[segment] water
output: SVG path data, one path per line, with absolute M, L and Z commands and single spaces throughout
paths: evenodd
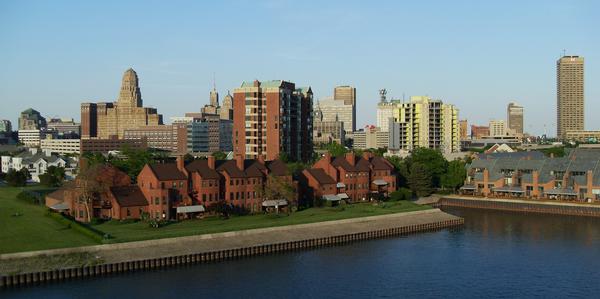
M 360 242 L 347 245 L 216 263 L 74 281 L 0 291 L 0 298 L 258 298 L 369 298 L 494 297 L 498 298 L 549 297 L 561 298 L 570 297 L 600 298 L 600 219 L 577 217 L 525 214 L 498 211 L 455 208 L 446 211 L 466 218 L 465 227 L 403 237 Z

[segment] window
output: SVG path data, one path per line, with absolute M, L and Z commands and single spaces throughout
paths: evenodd
M 160 204 L 160 200 L 159 197 L 156 197 L 154 201 L 155 205 L 159 205 Z
M 165 204 L 166 204 L 166 198 L 164 195 L 162 198 L 162 203 Z
M 180 181 L 179 186 L 181 188 L 183 188 L 184 184 L 184 182 L 182 181 Z
M 173 188 L 177 188 L 177 183 L 175 182 L 173 182 L 172 185 Z
M 206 199 L 206 194 L 202 194 L 202 201 L 204 201 L 205 203 Z
M 234 199 L 234 193 L 232 192 L 230 192 L 230 196 L 229 199 L 232 200 Z
M 128 208 L 127 210 L 126 213 L 127 211 L 127 216 L 130 217 L 131 216 L 131 212 Z

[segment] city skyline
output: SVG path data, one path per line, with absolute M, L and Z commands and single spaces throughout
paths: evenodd
M 592 112 L 600 108 L 600 87 L 595 83 L 600 76 L 599 43 L 592 30 L 600 25 L 591 12 L 598 6 L 590 2 L 556 3 L 533 2 L 524 4 L 515 2 L 485 5 L 465 2 L 447 4 L 438 2 L 436 11 L 420 4 L 383 3 L 374 7 L 352 2 L 341 7 L 340 2 L 321 3 L 320 10 L 298 9 L 298 3 L 284 2 L 185 4 L 189 9 L 178 9 L 162 4 L 144 5 L 140 2 L 115 3 L 99 6 L 83 3 L 3 2 L 0 6 L 0 42 L 5 45 L 0 51 L 4 66 L 0 73 L 0 99 L 4 105 L 0 117 L 15 122 L 20 112 L 32 106 L 46 117 L 67 116 L 79 120 L 79 103 L 84 102 L 115 101 L 118 96 L 119 77 L 123 70 L 132 66 L 139 74 L 145 105 L 157 108 L 166 119 L 196 110 L 208 103 L 215 73 L 217 89 L 222 95 L 240 86 L 243 81 L 289 80 L 312 86 L 315 100 L 330 96 L 332 87 L 351 84 L 357 90 L 357 129 L 375 123 L 379 89 L 387 88 L 389 99 L 425 95 L 456 105 L 460 111 L 460 119 L 469 119 L 469 124 L 485 125 L 489 120 L 503 118 L 506 105 L 513 100 L 524 106 L 526 113 L 525 131 L 536 135 L 556 132 L 556 93 L 555 62 L 563 53 L 586 57 L 586 129 L 600 129 L 600 120 L 590 117 Z M 253 12 L 266 20 L 250 23 L 236 18 L 241 12 Z M 294 36 L 281 43 L 265 38 L 263 43 L 255 41 L 270 34 Z M 139 27 L 140 19 L 155 19 L 155 23 Z M 411 25 L 427 16 L 428 24 Z M 339 45 L 353 40 L 346 49 Z M 511 15 L 509 23 L 503 18 Z M 282 26 L 270 26 L 275 22 Z

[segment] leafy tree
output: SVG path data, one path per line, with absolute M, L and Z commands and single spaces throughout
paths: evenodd
M 394 167 L 396 171 L 397 179 L 397 186 L 407 186 L 407 179 L 409 175 L 409 168 L 407 163 L 406 160 L 396 156 L 389 156 L 391 157 L 386 157 L 386 160 L 391 163 Z
M 225 153 L 221 151 L 216 151 L 218 152 L 214 152 L 213 155 L 214 156 L 216 160 L 225 160 L 227 158 L 227 154 L 225 154 Z
M 83 158 L 87 159 L 88 163 L 88 167 L 92 167 L 92 166 L 105 164 L 107 161 L 107 160 L 104 155 L 103 155 L 100 153 L 90 153 L 88 152 L 83 154 Z
M 31 176 L 26 168 L 22 168 L 22 169 L 18 171 L 13 169 L 10 169 L 7 173 L 5 177 L 5 179 L 9 186 L 18 187 L 26 186 L 27 180 L 31 178 Z
M 416 162 L 418 163 L 412 163 L 410 170 L 410 174 L 408 178 L 408 183 L 411 190 L 419 197 L 427 196 L 431 194 L 432 188 L 432 174 L 424 164 Z
M 328 144 L 327 144 L 326 148 L 327 150 L 331 155 L 332 156 L 341 156 L 345 154 L 349 151 L 346 147 L 335 142 L 332 143 Z
M 424 167 L 427 172 L 431 175 L 431 187 L 440 187 L 441 176 L 446 172 L 448 166 L 448 162 L 441 153 L 440 151 L 432 149 L 424 148 L 416 148 L 407 159 L 407 163 L 412 171 L 412 164 L 419 164 Z
M 291 162 L 290 155 L 289 157 L 288 153 L 284 152 L 280 152 L 278 158 L 280 160 L 285 163 L 287 163 Z
M 389 195 L 391 201 L 408 200 L 410 200 L 412 197 L 412 192 L 410 189 L 406 188 L 399 188 L 399 189 L 391 193 L 390 196 Z
M 65 172 L 64 168 L 60 167 L 53 166 L 49 166 L 46 171 L 47 172 L 39 176 L 40 180 L 40 183 L 46 186 L 51 187 L 57 187 L 61 186 L 65 177 Z
M 297 205 L 296 198 L 297 192 L 295 186 L 291 184 L 286 180 L 280 177 L 272 175 L 267 176 L 265 184 L 259 185 L 255 188 L 257 195 L 264 200 L 287 200 L 290 207 Z
M 94 199 L 96 199 L 99 194 L 106 191 L 109 186 L 103 181 L 97 179 L 99 175 L 105 166 L 102 164 L 96 164 L 83 170 L 78 174 L 76 182 L 77 184 L 77 188 L 80 190 L 81 194 L 79 198 L 80 202 L 83 203 L 86 210 L 86 215 L 88 223 L 91 221 L 92 213 L 91 208 L 92 208 Z
M 466 173 L 465 164 L 462 160 L 453 160 L 448 163 L 448 167 L 446 172 L 441 177 L 441 184 L 443 188 L 448 188 L 453 190 L 457 190 L 463 183 L 466 177 Z
M 195 157 L 188 153 L 186 153 L 183 158 L 186 164 L 187 163 L 194 161 Z
M 121 157 L 112 157 L 109 161 L 112 165 L 125 172 L 131 177 L 133 181 L 136 181 L 137 176 L 145 165 L 154 162 L 154 157 L 151 152 L 144 150 L 133 149 L 126 147 L 121 151 Z

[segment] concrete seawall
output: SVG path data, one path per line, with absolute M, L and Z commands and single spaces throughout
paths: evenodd
M 489 198 L 476 198 L 452 196 L 442 198 L 436 203 L 431 205 L 435 207 L 448 206 L 488 209 L 534 213 L 563 215 L 580 216 L 600 217 L 600 206 L 596 205 L 574 203 L 556 202 L 537 202 L 529 200 L 521 200 Z
M 464 224 L 464 219 L 443 212 L 438 209 L 420 211 L 306 224 L 205 235 L 93 246 L 0 255 L 0 261 L 74 253 L 88 252 L 102 257 L 104 264 L 80 267 L 68 267 L 50 270 L 36 270 L 0 277 L 0 288 L 4 287 L 33 285 L 44 282 L 61 281 L 76 278 L 100 276 L 110 274 L 168 267 L 180 265 L 206 263 L 287 251 L 310 249 L 365 240 L 404 235 L 421 232 L 432 231 Z

